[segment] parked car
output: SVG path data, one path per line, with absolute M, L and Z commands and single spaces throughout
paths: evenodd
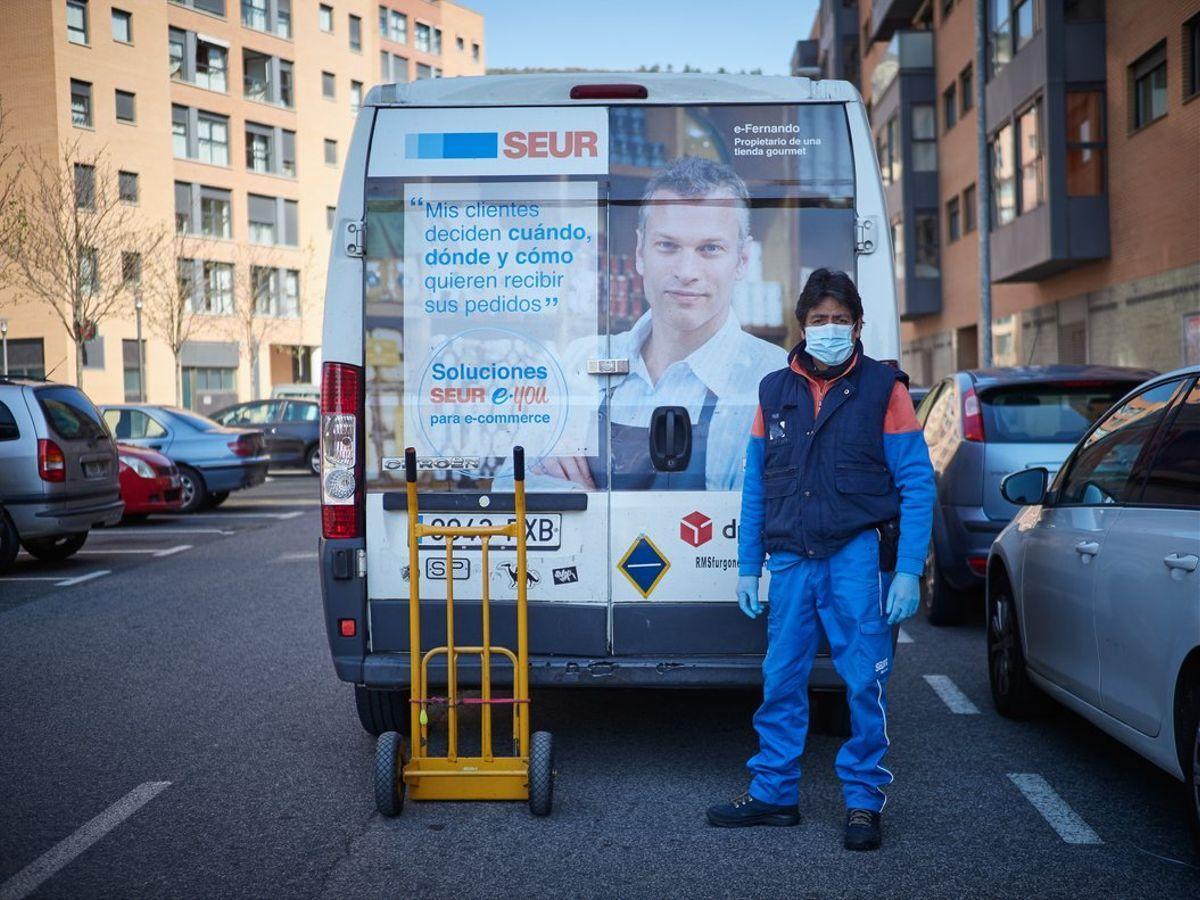
M 923 604 L 929 621 L 937 626 L 959 622 L 970 601 L 980 598 L 990 544 L 1018 509 L 1001 495 L 999 484 L 1006 474 L 1039 465 L 1053 474 L 1092 422 L 1128 391 L 1156 373 L 1141 369 L 1072 365 L 999 368 L 954 373 L 933 386 L 917 412 L 927 440 L 937 480 L 938 500 L 923 585 Z
M 302 466 L 316 475 L 319 468 L 319 404 L 313 401 L 292 399 L 272 399 L 235 404 L 211 414 L 213 420 L 226 426 L 258 428 L 263 431 L 272 466 Z
M 119 492 L 116 447 L 97 409 L 82 391 L 73 386 L 27 378 L 0 377 L 0 514 L 4 550 L 0 554 L 0 565 L 15 558 L 11 532 L 31 555 L 44 560 L 63 560 L 84 546 L 90 527 L 117 523 L 124 507 Z
M 168 457 L 156 451 L 128 444 L 118 443 L 120 489 L 125 505 L 125 518 L 142 518 L 153 513 L 174 512 L 179 511 L 184 503 L 183 491 L 178 469 Z
M 987 647 L 991 689 L 996 708 L 1007 717 L 1023 718 L 1035 710 L 1041 689 L 1185 783 L 1189 814 L 1200 853 L 1200 365 L 1155 378 L 1130 393 L 1085 434 L 1046 490 L 1051 473 L 1039 466 L 1006 477 L 1002 488 L 1009 502 L 1025 506 L 994 543 L 987 566 Z
M 265 481 L 269 461 L 263 434 L 257 430 L 226 427 L 197 413 L 174 407 L 147 405 L 113 405 L 102 407 L 104 418 L 112 432 L 121 443 L 160 451 L 174 462 L 178 470 L 183 496 L 181 511 L 189 512 L 221 504 L 232 491 L 254 486 Z
M 287 383 L 275 385 L 272 389 L 271 399 L 303 399 L 319 403 L 320 395 L 320 385 L 304 383 Z

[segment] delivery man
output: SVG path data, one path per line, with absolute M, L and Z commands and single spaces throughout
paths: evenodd
M 571 481 L 589 490 L 734 490 L 741 485 L 744 437 L 752 419 L 758 381 L 785 362 L 786 351 L 743 330 L 732 309 L 735 284 L 746 275 L 750 249 L 750 197 L 746 184 L 730 166 L 712 160 L 684 155 L 653 176 L 647 183 L 639 210 L 635 259 L 649 308 L 628 331 L 613 335 L 608 355 L 629 360 L 629 373 L 619 379 L 601 400 L 600 413 L 611 420 L 610 430 L 600 429 L 600 455 L 590 458 L 550 457 L 533 468 L 533 472 Z M 686 471 L 656 472 L 649 456 L 649 426 L 657 406 L 686 406 L 691 419 L 693 451 Z M 566 368 L 585 378 L 585 356 L 595 355 L 595 340 L 572 349 Z M 593 378 L 578 387 L 578 393 L 597 389 Z M 612 466 L 612 485 L 607 484 L 607 460 Z
M 747 794 L 707 810 L 710 824 L 727 827 L 798 824 L 799 764 L 808 728 L 807 686 L 822 627 L 828 639 L 837 671 L 846 684 L 853 733 L 835 759 L 848 811 L 843 844 L 849 850 L 870 850 L 880 847 L 884 788 L 894 777 L 881 763 L 889 745 L 885 688 L 892 665 L 891 627 L 914 613 L 919 603 L 919 582 L 930 537 L 935 488 L 928 451 L 900 371 L 866 356 L 859 341 L 864 312 L 857 288 L 846 273 L 821 268 L 811 275 L 797 303 L 801 342 L 790 354 L 788 367 L 767 375 L 759 386 L 759 407 L 747 449 L 740 522 L 738 604 L 751 619 L 760 614 L 759 581 L 765 553 L 769 555 L 768 649 L 763 663 L 764 699 L 754 718 L 760 751 L 746 764 L 753 776 Z M 881 535 L 892 535 L 899 520 L 893 576 L 880 569 Z

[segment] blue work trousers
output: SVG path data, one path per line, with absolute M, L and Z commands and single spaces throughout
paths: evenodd
M 881 763 L 889 745 L 885 688 L 892 665 L 892 642 L 882 603 L 887 579 L 879 572 L 878 534 L 872 529 L 860 534 L 829 558 L 809 560 L 793 555 L 774 554 L 769 561 L 768 649 L 763 664 L 764 696 L 753 722 L 759 737 L 759 752 L 746 763 L 753 776 L 749 794 L 764 802 L 781 805 L 797 804 L 800 764 L 809 725 L 808 683 L 822 628 L 830 645 L 834 666 L 846 685 L 853 733 L 837 754 L 835 768 L 842 783 L 846 807 L 882 811 L 886 799 L 882 787 L 894 779 Z

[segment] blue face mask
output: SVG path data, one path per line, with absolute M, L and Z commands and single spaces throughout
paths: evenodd
M 853 329 L 851 325 L 830 324 L 805 328 L 805 349 L 815 359 L 828 366 L 836 366 L 848 359 L 854 350 L 855 342 L 852 335 Z

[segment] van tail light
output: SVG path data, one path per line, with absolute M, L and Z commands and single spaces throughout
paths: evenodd
M 53 441 L 46 439 L 38 439 L 38 471 L 41 478 L 48 482 L 64 482 L 66 475 L 66 467 L 64 454 L 60 447 Z
M 325 362 L 322 369 L 321 404 L 320 472 L 322 496 L 322 528 L 324 537 L 333 539 L 356 538 L 361 536 L 364 505 L 362 442 L 361 438 L 363 402 L 363 368 L 343 363 Z
M 609 83 L 607 84 L 585 84 L 575 85 L 571 88 L 569 96 L 574 100 L 643 100 L 648 98 L 648 89 L 643 85 L 632 83 Z
M 986 576 L 987 571 L 988 557 L 985 555 L 973 555 L 968 557 L 967 561 L 969 569 L 975 574 L 981 576 Z
M 983 442 L 985 438 L 980 402 L 973 388 L 969 388 L 963 396 L 962 405 L 963 436 L 966 441 Z

